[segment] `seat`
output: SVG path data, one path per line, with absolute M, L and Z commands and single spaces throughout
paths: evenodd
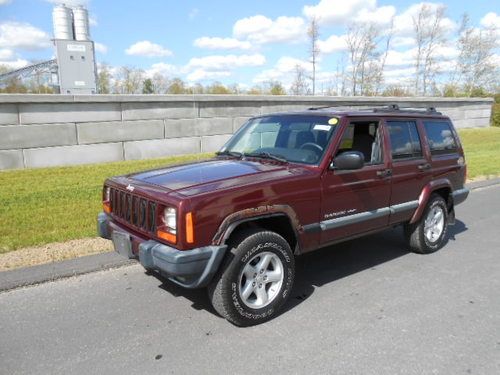
M 374 137 L 367 132 L 363 132 L 359 131 L 357 133 L 358 125 L 355 129 L 355 132 L 353 140 L 352 149 L 354 151 L 358 151 L 364 154 L 365 162 L 370 162 L 372 154 L 372 148 L 374 141 Z

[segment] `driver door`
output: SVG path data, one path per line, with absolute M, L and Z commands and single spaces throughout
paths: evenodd
M 321 244 L 323 245 L 360 234 L 388 226 L 390 213 L 391 172 L 385 147 L 383 123 L 377 119 L 357 118 L 350 119 L 344 128 L 342 137 L 334 152 L 335 156 L 347 151 L 361 151 L 365 157 L 365 164 L 363 168 L 356 170 L 341 170 L 329 169 L 322 175 L 321 226 Z

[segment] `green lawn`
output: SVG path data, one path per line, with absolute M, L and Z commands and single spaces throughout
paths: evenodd
M 132 161 L 81 166 L 10 171 L 0 172 L 0 254 L 24 247 L 87 237 L 96 236 L 95 220 L 97 213 L 101 211 L 101 190 L 103 181 L 107 177 L 164 165 L 205 158 L 210 154 L 183 156 L 152 160 Z M 466 153 L 469 177 L 500 175 L 500 128 L 493 127 L 486 129 L 470 129 L 459 131 Z
M 9 171 L 0 172 L 0 254 L 24 247 L 87 237 L 96 237 L 96 214 L 102 210 L 101 201 L 102 184 L 106 177 L 166 165 L 206 158 L 212 154 L 200 154 L 150 160 L 132 161 L 92 165 Z
M 465 151 L 465 155 L 468 168 L 468 178 L 471 179 L 481 176 L 496 176 L 500 175 L 500 127 L 493 127 L 482 129 L 466 129 L 458 131 Z

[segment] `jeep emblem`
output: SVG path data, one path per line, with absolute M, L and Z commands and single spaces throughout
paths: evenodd
M 133 192 L 135 188 L 131 185 L 129 183 L 128 186 L 126 188 L 128 191 Z

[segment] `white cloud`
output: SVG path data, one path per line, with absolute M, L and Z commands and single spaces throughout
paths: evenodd
M 189 72 L 187 79 L 192 82 L 195 81 L 210 80 L 222 78 L 230 76 L 235 68 L 246 67 L 253 67 L 265 65 L 266 60 L 264 56 L 260 54 L 254 54 L 252 55 L 214 55 L 191 59 L 185 68 L 185 72 Z
M 100 53 L 102 54 L 106 54 L 108 50 L 108 47 L 105 45 L 101 43 L 95 42 L 95 50 Z
M 384 6 L 373 9 L 369 8 L 364 8 L 360 9 L 356 17 L 355 16 L 355 21 L 359 23 L 368 23 L 378 25 L 389 25 L 396 12 L 396 8 L 393 6 Z
M 284 56 L 280 58 L 272 69 L 268 69 L 263 71 L 256 76 L 253 81 L 256 83 L 259 83 L 277 80 L 280 81 L 286 85 L 292 81 L 297 66 L 299 66 L 307 72 L 310 72 L 312 69 L 310 62 L 287 56 Z
M 127 53 L 125 54 L 132 55 L 150 57 L 160 57 L 171 56 L 172 52 L 158 44 L 153 43 L 149 41 L 145 40 L 146 41 L 140 41 L 132 45 L 124 51 Z
M 0 6 L 8 4 L 12 1 L 10 0 L 0 0 Z
M 403 67 L 412 67 L 415 62 L 415 57 L 417 53 L 417 49 L 415 47 L 403 51 L 391 50 L 389 51 L 386 59 L 386 66 L 388 70 L 400 69 Z M 454 63 L 454 61 L 459 54 L 459 50 L 453 46 L 439 46 L 435 51 L 435 56 L 437 59 L 437 64 L 440 71 L 448 70 L 449 65 Z
M 266 61 L 265 57 L 261 54 L 254 54 L 252 55 L 215 55 L 198 58 L 192 58 L 187 65 L 188 69 L 203 69 L 209 71 L 225 71 L 240 67 L 255 67 L 264 65 Z
M 150 69 L 146 70 L 146 75 L 151 78 L 154 74 L 158 73 L 167 76 L 177 75 L 181 72 L 182 74 L 183 70 L 183 69 L 171 64 L 160 62 L 161 63 L 156 63 L 152 65 Z
M 5 66 L 10 69 L 13 70 L 22 68 L 28 65 L 30 63 L 26 60 L 22 59 L 18 58 L 19 59 L 8 61 L 2 61 L 1 60 L 0 65 Z
M 64 4 L 67 6 L 71 7 L 75 7 L 80 5 L 88 7 L 89 0 L 45 0 L 49 2 L 49 3 L 58 4 Z
M 202 37 L 195 40 L 193 44 L 197 47 L 201 48 L 212 49 L 239 49 L 246 50 L 251 48 L 251 43 L 247 41 L 241 41 L 234 38 L 207 37 Z
M 394 47 L 405 47 L 414 46 L 416 42 L 414 37 L 395 36 L 391 41 L 391 45 Z
M 316 5 L 311 6 L 307 5 L 303 7 L 303 13 L 309 18 L 315 17 L 318 19 L 319 23 L 326 24 L 347 23 L 359 12 L 364 9 L 367 10 L 374 10 L 376 7 L 376 0 L 352 0 L 348 1 L 328 0 L 320 0 L 320 2 Z
M 318 46 L 321 53 L 327 54 L 346 50 L 347 48 L 346 35 L 336 36 L 338 35 L 333 35 L 324 41 L 320 40 L 318 42 Z
M 406 36 L 414 34 L 414 29 L 413 18 L 417 16 L 423 6 L 427 7 L 433 12 L 437 10 L 438 8 L 444 5 L 439 3 L 434 3 L 421 2 L 412 5 L 408 8 L 402 13 L 394 17 L 394 28 L 397 35 L 402 36 Z M 441 21 L 441 27 L 447 32 L 451 32 L 457 28 L 457 24 L 449 18 L 445 17 Z
M 28 50 L 38 50 L 50 47 L 50 37 L 46 32 L 31 25 L 31 24 L 12 21 L 9 21 L 0 23 L 0 48 L 14 48 Z
M 288 17 L 284 16 L 278 17 L 275 21 L 262 15 L 257 15 L 237 20 L 233 27 L 233 35 L 239 39 L 244 39 L 257 44 L 261 44 L 287 42 L 297 42 L 303 40 L 306 34 L 306 29 L 304 19 L 300 17 Z
M 196 69 L 186 77 L 188 81 L 193 82 L 208 80 L 214 80 L 231 76 L 232 73 L 229 71 L 219 71 L 215 72 L 211 71 L 207 71 L 203 69 Z
M 403 51 L 390 50 L 387 55 L 386 62 L 386 66 L 389 67 L 409 66 L 414 63 L 415 56 L 417 51 L 414 48 Z
M 14 53 L 12 50 L 8 49 L 0 49 L 0 61 L 3 61 L 12 59 L 14 57 Z
M 500 29 L 500 15 L 499 15 L 494 12 L 489 12 L 481 19 L 480 24 L 485 27 L 487 28 L 491 28 Z

